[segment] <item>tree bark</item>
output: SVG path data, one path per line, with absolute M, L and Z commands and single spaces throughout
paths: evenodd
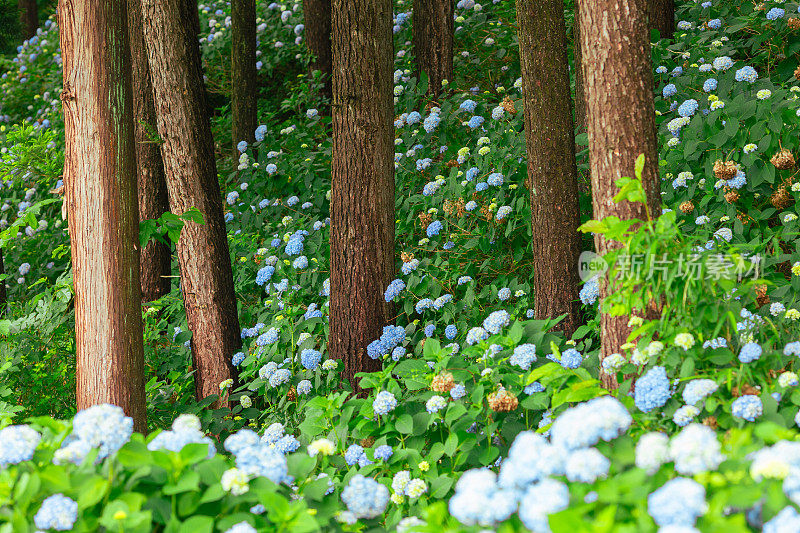
M 156 117 L 153 97 L 152 80 L 142 30 L 141 4 L 139 0 L 128 0 L 128 24 L 131 47 L 131 62 L 136 145 L 138 200 L 140 220 L 149 220 L 156 219 L 169 210 L 168 194 L 159 144 L 151 140 L 151 132 L 156 132 Z M 140 264 L 140 278 L 143 303 L 153 301 L 170 292 L 171 284 L 171 251 L 168 245 L 157 242 L 151 242 L 141 251 Z
M 660 190 L 653 91 L 654 84 L 652 71 L 647 13 L 647 0 L 579 0 L 581 40 L 587 111 L 587 128 L 589 142 L 594 218 L 599 219 L 612 215 L 625 219 L 646 219 L 645 205 L 626 202 L 614 203 L 613 198 L 618 191 L 615 181 L 624 176 L 634 177 L 635 162 L 640 153 L 646 156 L 643 179 L 650 211 L 654 216 L 660 213 Z M 613 353 L 619 352 L 630 331 L 627 325 L 628 317 L 614 317 L 601 313 L 601 360 Z M 598 235 L 595 239 L 597 252 L 601 255 L 621 244 Z M 600 283 L 600 303 L 613 289 L 613 284 Z M 610 388 L 617 386 L 614 376 L 602 374 L 603 385 Z
M 392 8 L 390 0 L 333 0 L 333 149 L 332 158 L 330 335 L 327 347 L 332 357 L 344 360 L 345 376 L 355 385 L 354 373 L 379 369 L 382 363 L 365 355 L 368 343 L 380 337 L 383 327 L 392 321 L 391 306 L 384 301 L 384 291 L 394 277 L 394 169 L 392 75 L 393 46 L 392 41 Z
M 454 11 L 453 0 L 413 0 L 413 17 L 412 40 L 416 62 L 415 71 L 418 79 L 422 71 L 428 75 L 428 93 L 437 99 L 442 90 L 442 82 L 446 80 L 451 81 L 453 77 L 453 65 Z
M 562 0 L 517 0 L 517 18 L 519 26 L 519 43 L 522 73 L 526 142 L 532 218 L 532 245 L 534 257 L 533 280 L 535 301 L 534 310 L 536 319 L 568 315 L 556 327 L 570 337 L 581 323 L 581 309 L 578 297 L 580 240 L 577 230 L 580 220 L 574 132 L 568 66 L 567 42 Z
M 310 53 L 314 58 L 309 67 L 311 74 L 316 70 L 321 71 L 323 83 L 322 95 L 330 102 L 332 97 L 332 56 L 331 33 L 331 23 L 332 11 L 331 0 L 303 0 L 305 34 L 305 39 Z
M 231 0 L 231 23 L 232 93 L 231 99 L 232 115 L 232 133 L 234 148 L 241 141 L 245 141 L 249 144 L 253 143 L 255 139 L 254 133 L 257 126 L 257 114 L 258 82 L 256 64 L 256 0 Z
M 674 0 L 651 0 L 648 4 L 649 7 L 648 12 L 650 24 L 650 29 L 658 29 L 661 39 L 672 39 L 675 29 L 675 7 Z
M 195 389 L 198 399 L 219 393 L 219 384 L 226 379 L 237 379 L 230 357 L 241 347 L 241 342 L 229 249 L 223 217 L 222 200 L 217 174 L 213 140 L 206 104 L 206 98 L 197 33 L 199 27 L 196 3 L 191 0 L 141 0 L 145 41 L 152 76 L 157 119 L 171 212 L 180 216 L 194 206 L 203 214 L 204 224 L 186 222 L 177 245 L 183 297 L 189 328 L 193 335 L 191 343 L 195 375 Z
M 35 35 L 39 27 L 37 0 L 18 0 L 18 5 L 20 12 L 20 25 L 24 39 L 29 39 Z
M 575 81 L 575 95 L 574 99 L 575 109 L 575 124 L 578 130 L 582 132 L 586 130 L 586 110 L 585 93 L 582 68 L 582 57 L 580 39 L 580 21 L 579 10 L 576 2 L 574 13 L 575 19 L 573 31 L 574 50 L 573 73 Z
M 121 0 L 94 2 L 87 0 L 61 1 L 58 12 L 63 64 L 63 103 L 66 141 L 64 177 L 70 234 L 75 296 L 77 383 L 77 408 L 82 409 L 100 402 L 119 405 L 132 418 L 137 431 L 146 431 L 143 342 L 139 273 L 138 210 L 136 194 L 135 143 L 132 108 L 129 41 L 126 30 L 126 3 Z

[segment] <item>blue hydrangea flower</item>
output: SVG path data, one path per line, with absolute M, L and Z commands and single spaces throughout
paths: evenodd
M 397 404 L 397 401 L 395 397 L 391 392 L 385 391 L 380 391 L 373 402 L 373 411 L 378 415 L 383 415 L 387 414 L 396 408 Z
M 678 109 L 678 114 L 683 117 L 690 117 L 694 115 L 699 107 L 699 103 L 694 99 L 688 99 L 681 104 Z
M 697 482 L 691 479 L 679 477 L 669 481 L 648 496 L 648 512 L 655 522 L 662 527 L 674 525 L 685 526 L 693 526 L 699 516 L 703 515 L 707 509 L 707 504 L 705 500 L 705 488 Z
M 718 385 L 714 380 L 708 379 L 696 379 L 687 383 L 682 394 L 685 404 L 694 406 L 718 389 Z
M 506 287 L 504 287 L 499 290 L 497 294 L 498 298 L 502 301 L 508 300 L 510 298 L 512 294 L 510 289 Z
M 394 279 L 387 288 L 384 295 L 386 302 L 390 302 L 402 292 L 406 287 L 406 285 L 404 281 L 400 279 Z
M 468 99 L 461 103 L 462 104 L 458 107 L 462 110 L 466 111 L 470 113 L 474 112 L 477 106 L 476 102 L 470 99 Z
M 451 325 L 446 326 L 445 331 L 445 335 L 448 340 L 452 340 L 457 336 L 458 332 L 458 331 L 455 325 L 449 324 Z
M 599 296 L 599 284 L 597 276 L 593 276 L 583 285 L 579 293 L 579 298 L 584 305 L 593 305 Z
M 786 344 L 783 351 L 784 355 L 789 356 L 800 356 L 800 341 L 793 341 L 795 342 L 790 342 Z
M 52 529 L 59 531 L 65 531 L 72 530 L 74 525 L 77 520 L 78 510 L 78 504 L 70 498 L 59 493 L 48 497 L 43 501 L 41 506 L 34 517 L 34 522 L 37 528 L 44 530 Z
M 350 479 L 348 484 L 342 492 L 341 497 L 347 508 L 355 517 L 360 518 L 368 519 L 377 517 L 383 513 L 389 500 L 389 491 L 385 486 L 372 479 L 357 474 Z
M 766 16 L 767 19 L 772 21 L 777 20 L 783 18 L 785 14 L 785 10 L 777 7 L 772 7 L 774 8 L 770 9 Z
M 750 363 L 760 358 L 763 350 L 759 344 L 752 342 L 741 347 L 738 359 L 743 363 Z
M 472 116 L 468 122 L 467 121 L 467 126 L 471 128 L 471 129 L 475 129 L 479 127 L 483 124 L 485 120 L 484 117 L 480 116 Z
M 393 454 L 393 450 L 391 446 L 387 445 L 382 445 L 375 448 L 374 453 L 374 458 L 383 461 L 387 461 L 391 458 Z
M 714 78 L 710 78 L 704 81 L 703 88 L 704 92 L 711 92 L 717 89 L 718 83 L 716 79 Z
M 440 220 L 435 220 L 429 224 L 426 230 L 426 233 L 429 238 L 439 235 L 440 231 L 443 229 L 443 225 Z
M 751 83 L 755 82 L 758 78 L 757 70 L 750 66 L 746 66 L 737 70 L 735 74 L 735 79 L 740 82 L 745 81 Z
M 670 397 L 670 384 L 663 366 L 657 366 L 652 368 L 640 378 L 636 381 L 635 396 L 635 405 L 643 412 L 649 412 L 664 405 Z
M 670 83 L 670 84 L 665 85 L 663 89 L 662 90 L 662 95 L 664 98 L 668 98 L 677 94 L 677 88 L 674 84 Z
M 483 328 L 491 334 L 499 334 L 502 328 L 509 325 L 510 320 L 510 316 L 508 312 L 504 310 L 498 310 L 500 311 L 495 311 L 489 314 L 483 323 Z
M 26 425 L 11 425 L 0 430 L 0 468 L 5 468 L 9 465 L 31 460 L 35 450 L 41 440 L 41 436 L 38 432 Z
M 266 283 L 270 281 L 275 271 L 275 266 L 267 265 L 258 270 L 256 277 L 256 285 L 262 286 Z
M 304 349 L 301 353 L 301 363 L 303 367 L 309 370 L 315 370 L 318 366 L 321 360 L 321 354 L 319 351 L 311 349 Z
M 595 448 L 587 448 L 573 451 L 567 459 L 565 465 L 565 474 L 568 480 L 574 482 L 593 483 L 598 479 L 604 477 L 608 474 L 610 463 L 608 459 Z
M 733 416 L 752 422 L 763 414 L 763 407 L 760 397 L 753 395 L 743 395 L 733 401 L 731 407 Z
M 429 338 L 432 336 L 435 330 L 436 326 L 433 324 L 429 324 L 425 326 L 424 331 L 425 336 Z
M 462 398 L 466 395 L 466 389 L 465 385 L 459 383 L 454 386 L 450 391 L 450 396 L 455 400 Z

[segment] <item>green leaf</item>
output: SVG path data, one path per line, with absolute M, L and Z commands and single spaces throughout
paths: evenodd
M 399 433 L 406 434 L 411 434 L 413 430 L 414 424 L 414 420 L 410 414 L 405 414 L 400 416 L 395 423 L 395 428 Z
M 645 157 L 644 152 L 637 157 L 635 164 L 635 175 L 638 180 L 642 180 L 642 175 L 645 163 Z

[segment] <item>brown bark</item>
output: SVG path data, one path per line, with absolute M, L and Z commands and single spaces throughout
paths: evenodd
M 20 12 L 20 25 L 24 39 L 29 39 L 35 35 L 39 27 L 37 0 L 18 0 L 18 5 Z
M 142 30 L 141 6 L 139 0 L 127 0 L 129 33 L 131 46 L 131 61 L 133 96 L 133 105 L 136 145 L 138 200 L 140 220 L 149 220 L 156 219 L 169 210 L 168 194 L 159 144 L 151 140 L 151 132 L 156 132 L 156 119 L 152 88 L 152 82 Z M 143 302 L 153 301 L 170 292 L 171 284 L 171 251 L 168 245 L 157 242 L 151 242 L 141 251 L 140 264 L 140 277 Z
M 578 299 L 578 265 L 580 245 L 577 229 L 580 223 L 574 132 L 571 104 L 566 32 L 562 0 L 517 0 L 517 16 L 519 27 L 519 43 L 522 73 L 526 140 L 532 223 L 532 245 L 534 258 L 533 279 L 535 300 L 534 311 L 536 319 L 568 315 L 556 327 L 570 337 L 581 322 L 580 303 Z
M 191 0 L 141 0 L 145 41 L 151 69 L 159 135 L 163 141 L 161 147 L 171 212 L 180 215 L 194 207 L 203 214 L 204 224 L 186 222 L 176 247 L 179 261 L 183 297 L 189 328 L 193 334 L 192 347 L 196 396 L 200 398 L 219 393 L 219 382 L 237 377 L 230 358 L 241 346 L 240 334 L 229 249 L 224 225 L 221 194 L 217 174 L 213 140 L 207 111 L 200 54 L 197 37 L 197 4 Z
M 0 247 L 0 316 L 5 314 L 7 306 L 7 297 L 6 280 L 2 278 L 5 273 L 2 249 Z
M 412 41 L 416 61 L 415 70 L 417 77 L 423 72 L 428 75 L 428 93 L 437 98 L 442 91 L 442 82 L 446 80 L 451 81 L 453 77 L 453 65 L 454 11 L 453 0 L 413 0 L 413 16 Z
M 654 105 L 649 33 L 647 21 L 647 0 L 579 0 L 582 50 L 586 100 L 594 217 L 598 220 L 613 214 L 623 219 L 646 219 L 645 205 L 626 202 L 614 203 L 613 198 L 618 191 L 615 181 L 624 176 L 634 177 L 635 160 L 642 153 L 646 159 L 643 176 L 650 212 L 655 215 L 660 212 L 660 198 Z M 627 325 L 628 317 L 613 317 L 603 312 L 601 316 L 601 359 L 620 350 L 630 331 Z M 620 244 L 597 235 L 595 239 L 596 251 L 601 255 Z M 601 375 L 605 387 L 616 387 L 614 376 Z M 601 282 L 600 302 L 614 287 Z
M 658 30 L 662 39 L 672 39 L 675 29 L 675 5 L 674 0 L 650 0 L 649 4 L 648 13 L 650 24 L 650 28 Z
M 138 227 L 138 209 L 136 196 L 135 147 L 132 111 L 129 44 L 126 29 L 126 3 L 120 0 L 97 3 L 87 0 L 61 1 L 58 14 L 63 62 L 63 103 L 66 140 L 64 178 L 69 224 L 75 295 L 77 409 L 82 409 L 98 403 L 111 403 L 122 407 L 138 431 L 146 430 L 143 342 L 140 301 Z
M 582 68 L 582 57 L 580 39 L 580 21 L 579 10 L 576 3 L 574 13 L 575 17 L 574 21 L 573 36 L 574 52 L 573 71 L 575 82 L 575 95 L 574 99 L 575 111 L 575 125 L 581 133 L 586 130 L 586 110 L 585 93 Z
M 331 21 L 332 13 L 331 0 L 303 0 L 304 20 L 304 36 L 309 51 L 314 58 L 309 66 L 310 72 L 317 70 L 321 72 L 324 85 L 322 91 L 324 97 L 330 102 L 332 97 L 332 56 L 331 33 Z
M 327 346 L 332 357 L 344 360 L 345 376 L 354 384 L 354 373 L 379 369 L 382 364 L 366 356 L 366 346 L 381 335 L 383 326 L 392 322 L 391 306 L 385 302 L 383 294 L 394 275 L 394 194 L 392 68 L 392 8 L 390 0 L 333 0 L 333 150 L 332 157 L 330 334 Z
M 258 82 L 256 64 L 256 5 L 255 0 L 231 0 L 231 33 L 232 87 L 231 96 L 232 118 L 232 135 L 234 147 L 241 141 L 245 141 L 251 144 L 255 141 L 254 133 L 257 126 L 257 114 Z

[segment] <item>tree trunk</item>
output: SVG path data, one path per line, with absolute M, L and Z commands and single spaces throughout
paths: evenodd
M 354 373 L 379 369 L 382 363 L 370 359 L 366 354 L 367 344 L 380 337 L 383 327 L 392 321 L 391 306 L 384 301 L 384 291 L 394 277 L 394 168 L 392 74 L 393 49 L 392 36 L 392 8 L 390 0 L 333 0 L 333 150 L 332 157 L 330 334 L 328 346 L 331 357 L 344 360 L 346 377 L 354 384 Z
M 582 50 L 586 100 L 594 217 L 598 220 L 614 214 L 622 219 L 646 219 L 645 205 L 630 202 L 614 203 L 613 198 L 618 191 L 615 181 L 624 176 L 634 177 L 635 160 L 641 153 L 646 157 L 643 180 L 650 211 L 655 216 L 660 213 L 660 190 L 653 91 L 654 84 L 651 64 L 649 31 L 647 23 L 647 0 L 579 0 Z M 601 317 L 601 359 L 620 350 L 630 331 L 627 325 L 628 317 L 613 317 L 603 313 Z M 596 251 L 602 255 L 620 244 L 597 235 L 595 239 Z M 600 283 L 600 301 L 614 289 L 608 284 Z M 616 387 L 614 376 L 601 375 L 605 387 Z
M 156 117 L 152 89 L 152 82 L 142 30 L 141 6 L 139 0 L 128 0 L 128 24 L 131 47 L 131 61 L 133 96 L 133 107 L 135 126 L 139 215 L 141 220 L 149 220 L 156 219 L 169 210 L 168 194 L 159 144 L 151 139 L 151 132 L 156 132 Z M 142 297 L 143 302 L 153 301 L 170 292 L 171 282 L 171 251 L 168 245 L 157 242 L 151 242 L 141 251 L 140 264 L 140 274 Z
M 675 7 L 674 0 L 651 0 L 648 4 L 649 8 L 649 13 L 650 29 L 658 29 L 661 39 L 672 39 L 675 29 Z
M 35 35 L 39 27 L 37 0 L 18 0 L 18 5 L 20 12 L 20 25 L 24 39 L 29 39 Z
M 126 30 L 126 3 L 121 0 L 94 2 L 87 0 L 62 1 L 58 10 L 61 45 L 63 53 L 63 102 L 66 146 L 64 176 L 70 234 L 75 296 L 77 383 L 77 409 L 83 409 L 99 402 L 119 405 L 132 418 L 137 431 L 146 431 L 143 342 L 139 273 L 138 210 L 136 194 L 135 143 L 132 108 L 129 41 Z
M 254 133 L 257 126 L 257 114 L 258 82 L 256 64 L 256 0 L 231 0 L 231 28 L 232 88 L 231 104 L 232 110 L 232 133 L 234 148 L 241 141 L 245 141 L 249 144 L 253 143 L 255 139 Z
M 442 90 L 442 82 L 446 80 L 451 81 L 453 77 L 453 61 L 454 11 L 453 0 L 413 0 L 413 17 L 412 40 L 416 62 L 415 71 L 418 78 L 422 72 L 428 74 L 428 93 L 437 99 Z
M 204 224 L 186 222 L 177 245 L 183 297 L 189 328 L 193 335 L 191 343 L 193 358 L 196 396 L 201 398 L 220 393 L 219 384 L 226 379 L 237 379 L 230 357 L 241 347 L 241 342 L 230 256 L 223 215 L 221 192 L 217 177 L 213 140 L 207 111 L 200 52 L 197 37 L 198 23 L 197 4 L 192 0 L 141 0 L 145 41 L 152 75 L 158 130 L 163 142 L 161 146 L 171 211 L 179 216 L 194 206 L 203 214 Z
M 321 72 L 324 85 L 322 92 L 324 97 L 330 102 L 332 98 L 332 66 L 331 21 L 332 11 L 331 0 L 303 0 L 305 38 L 309 51 L 314 58 L 309 67 L 311 72 L 317 70 Z
M 575 95 L 574 99 L 575 109 L 575 125 L 581 133 L 586 130 L 586 106 L 584 85 L 582 67 L 582 57 L 580 39 L 580 21 L 579 10 L 576 2 L 574 13 L 575 16 L 573 32 L 574 50 L 573 73 L 575 81 Z
M 531 205 L 534 264 L 533 273 L 536 319 L 568 315 L 557 327 L 569 337 L 581 323 L 580 303 L 578 297 L 580 240 L 577 229 L 580 224 L 574 130 L 572 115 L 566 33 L 562 0 L 517 0 L 517 18 L 519 26 L 519 43 L 522 73 L 526 141 Z
M 7 297 L 6 280 L 2 278 L 5 273 L 2 249 L 0 247 L 0 316 L 3 316 L 5 314 L 7 307 Z

